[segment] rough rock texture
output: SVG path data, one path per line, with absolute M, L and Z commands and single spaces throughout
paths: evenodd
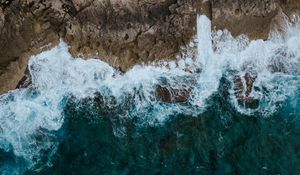
M 254 76 L 249 73 L 245 73 L 244 76 L 242 76 L 236 75 L 234 78 L 234 90 L 236 98 L 240 104 L 248 108 L 257 108 L 259 104 L 259 100 L 254 98 L 255 97 L 250 96 L 253 90 L 253 85 L 255 81 L 256 77 L 257 76 Z
M 74 12 L 75 18 L 70 14 L 67 20 L 66 25 L 63 30 L 65 40 L 72 46 L 71 53 L 82 53 L 85 55 L 92 56 L 98 53 L 100 58 L 117 67 L 122 70 L 126 70 L 136 64 L 163 59 L 174 59 L 181 50 L 181 46 L 187 45 L 192 37 L 195 33 L 196 10 L 193 6 L 193 0 L 125 0 L 121 1 L 117 0 L 109 1 L 95 1 L 84 10 L 81 10 L 83 5 L 80 1 L 74 1 L 70 8 L 74 8 L 70 13 Z M 87 4 L 89 2 L 83 1 Z
M 279 26 L 275 26 L 280 22 L 280 18 L 285 14 L 288 18 L 293 14 L 299 14 L 300 6 L 300 0 L 211 0 L 212 6 L 212 23 L 214 28 L 221 29 L 227 28 L 234 36 L 242 34 L 246 34 L 248 36 L 253 39 L 267 39 L 270 31 Z
M 15 88 L 25 71 L 28 60 L 28 56 L 40 52 L 42 46 L 50 44 L 48 48 L 54 45 L 58 42 L 59 38 L 63 38 L 71 47 L 71 53 L 75 55 L 82 55 L 86 57 L 91 57 L 96 55 L 110 64 L 124 71 L 136 64 L 151 62 L 155 60 L 168 59 L 173 59 L 182 52 L 195 34 L 196 30 L 196 1 L 192 0 L 38 0 L 0 0 L 0 44 L 1 48 L 0 53 L 0 93 L 6 92 L 7 90 Z
M 215 28 L 219 29 L 228 28 L 235 36 L 243 33 L 253 38 L 267 38 L 269 30 L 275 27 L 282 14 L 290 15 L 300 9 L 300 0 L 294 0 L 0 0 L 0 94 L 9 90 L 14 89 L 22 78 L 26 69 L 29 56 L 40 52 L 57 44 L 59 38 L 63 38 L 71 47 L 71 54 L 76 55 L 82 55 L 86 57 L 91 57 L 96 55 L 110 64 L 125 71 L 134 65 L 164 59 L 175 59 L 183 53 L 196 32 L 196 13 L 202 13 L 210 17 Z
M 184 102 L 188 101 L 190 95 L 190 91 L 186 89 L 182 88 L 183 89 L 175 89 L 168 87 L 158 86 L 155 91 L 156 98 L 157 97 L 158 97 L 160 101 L 168 103 L 173 103 Z

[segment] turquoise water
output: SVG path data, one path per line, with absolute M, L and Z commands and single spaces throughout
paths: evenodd
M 210 21 L 202 15 L 198 20 L 198 57 L 194 59 L 188 57 L 177 62 L 164 62 L 153 65 L 136 66 L 123 75 L 106 63 L 95 59 L 85 60 L 72 57 L 68 51 L 68 47 L 63 41 L 56 47 L 31 58 L 28 66 L 32 77 L 32 85 L 27 88 L 14 90 L 0 97 L 0 174 L 25 174 L 29 175 L 42 174 L 196 174 L 252 174 L 256 175 L 267 174 L 295 175 L 300 174 L 300 39 L 300 27 L 291 25 L 283 36 L 275 33 L 268 41 L 259 40 L 251 41 L 244 36 L 233 38 L 228 31 L 211 31 Z M 250 97 L 259 101 L 255 107 L 249 108 L 238 101 L 235 91 L 234 76 L 244 77 L 246 72 L 256 77 Z M 173 103 L 162 102 L 155 94 L 155 89 L 158 85 L 168 88 L 189 90 L 190 94 L 187 102 Z M 241 78 L 241 84 L 245 86 L 246 82 Z
M 211 106 L 202 114 L 196 117 L 187 116 L 183 114 L 174 115 L 162 126 L 141 126 L 133 120 L 122 119 L 109 113 L 105 114 L 93 100 L 84 100 L 78 103 L 69 102 L 64 112 L 66 117 L 65 123 L 56 135 L 60 142 L 57 153 L 53 157 L 53 166 L 45 169 L 38 173 L 32 172 L 28 174 L 298 174 L 300 170 L 300 110 L 299 105 L 292 107 L 288 105 L 284 105 L 272 116 L 265 118 L 257 114 L 249 116 L 242 115 L 235 110 L 233 106 L 228 103 L 228 95 L 220 89 L 219 94 L 215 94 L 210 100 Z M 118 130 L 123 133 L 116 136 Z

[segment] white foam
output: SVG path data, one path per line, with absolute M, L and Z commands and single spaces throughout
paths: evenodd
M 199 16 L 197 22 L 198 49 L 198 57 L 195 64 L 201 67 L 201 73 L 197 79 L 197 83 L 196 87 L 193 91 L 193 96 L 191 102 L 199 107 L 204 108 L 206 103 L 205 100 L 210 97 L 213 93 L 217 91 L 219 85 L 219 81 L 222 76 L 222 72 L 223 68 L 226 64 L 225 63 L 226 60 L 222 59 L 213 52 L 212 42 L 211 25 L 211 21 L 205 16 Z
M 32 88 L 15 90 L 7 94 L 0 96 L 0 125 L 1 129 L 0 138 L 0 148 L 7 150 L 13 150 L 15 155 L 23 157 L 32 163 L 38 161 L 41 150 L 50 148 L 54 151 L 57 143 L 49 138 L 45 144 L 37 143 L 36 134 L 41 129 L 52 131 L 59 130 L 63 123 L 63 110 L 66 96 L 73 96 L 78 99 L 95 96 L 95 92 L 100 92 L 104 96 L 109 97 L 113 96 L 116 100 L 116 105 L 122 107 L 127 98 L 133 98 L 132 102 L 135 107 L 123 117 L 138 117 L 146 123 L 154 124 L 162 122 L 169 116 L 181 113 L 197 116 L 207 105 L 206 101 L 219 89 L 221 76 L 228 75 L 227 79 L 233 83 L 233 75 L 243 75 L 247 72 L 254 73 L 257 77 L 254 83 L 255 89 L 251 95 L 261 100 L 258 109 L 247 109 L 239 105 L 234 94 L 233 87 L 230 91 L 232 103 L 238 111 L 247 115 L 257 111 L 267 115 L 276 111 L 278 104 L 293 94 L 299 88 L 300 27 L 290 26 L 289 34 L 284 38 L 265 41 L 261 40 L 251 41 L 244 35 L 234 39 L 228 31 L 211 31 L 211 23 L 206 16 L 198 16 L 198 59 L 187 58 L 178 62 L 166 62 L 159 64 L 162 66 L 144 65 L 138 65 L 133 68 L 123 75 L 106 63 L 96 59 L 84 60 L 80 58 L 73 58 L 68 51 L 68 46 L 62 40 L 57 47 L 30 58 L 29 69 L 32 76 Z M 173 104 L 162 103 L 155 98 L 155 86 L 161 84 L 174 88 L 192 88 L 190 96 L 189 105 L 177 103 Z M 200 73 L 185 71 L 191 67 L 201 69 Z M 279 67 L 281 71 L 273 72 L 274 67 Z
M 284 33 L 275 32 L 271 34 L 272 38 L 266 41 L 258 40 L 250 41 L 246 36 L 242 35 L 234 39 L 227 30 L 221 31 L 213 31 L 212 35 L 214 46 L 213 44 L 214 53 L 207 59 L 211 59 L 211 64 L 218 65 L 213 68 L 208 65 L 204 66 L 209 69 L 214 77 L 210 76 L 208 79 L 214 79 L 214 84 L 219 84 L 216 80 L 221 78 L 220 74 L 226 74 L 233 85 L 233 76 L 237 75 L 244 76 L 246 72 L 253 74 L 257 77 L 254 83 L 255 90 L 252 91 L 251 96 L 260 100 L 260 106 L 256 109 L 248 109 L 238 104 L 233 88 L 231 90 L 231 100 L 237 110 L 245 114 L 251 114 L 258 111 L 267 116 L 275 112 L 279 108 L 279 103 L 285 101 L 287 97 L 292 96 L 299 87 L 299 69 L 300 47 L 300 23 L 292 24 L 285 22 L 288 24 Z M 235 73 L 227 75 L 228 70 L 230 70 Z M 201 21 L 201 16 L 197 21 Z
M 40 151 L 56 145 L 58 143 L 46 143 L 38 145 L 35 137 L 41 128 L 50 131 L 59 130 L 63 123 L 63 118 L 64 98 L 67 96 L 72 96 L 78 99 L 95 96 L 95 92 L 99 92 L 104 96 L 109 97 L 114 96 L 118 105 L 122 105 L 127 98 L 134 97 L 135 109 L 129 117 L 139 114 L 147 119 L 148 122 L 153 123 L 161 122 L 169 115 L 180 109 L 174 107 L 174 110 L 162 106 L 155 100 L 154 95 L 155 86 L 160 83 L 162 77 L 165 77 L 171 86 L 175 87 L 178 85 L 175 77 L 182 77 L 188 75 L 184 70 L 183 62 L 178 68 L 175 63 L 171 63 L 167 66 L 163 67 L 147 66 L 136 66 L 123 75 L 104 62 L 97 59 L 84 60 L 80 58 L 72 58 L 65 43 L 62 40 L 57 47 L 32 57 L 29 62 L 29 69 L 32 76 L 32 88 L 14 90 L 7 94 L 0 96 L 0 124 L 1 128 L 0 139 L 0 147 L 7 151 L 12 150 L 16 156 L 24 157 L 32 164 L 39 160 Z M 156 106 L 152 114 L 147 114 L 147 109 L 152 106 Z

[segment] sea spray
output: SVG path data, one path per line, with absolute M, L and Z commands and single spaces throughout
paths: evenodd
M 213 93 L 217 91 L 219 84 L 220 79 L 222 76 L 222 67 L 225 66 L 223 60 L 220 59 L 214 54 L 212 46 L 211 22 L 207 17 L 202 15 L 203 16 L 198 16 L 197 25 L 197 34 L 198 46 L 197 51 L 198 54 L 197 59 L 194 64 L 201 68 L 201 73 L 197 79 L 197 84 L 193 91 L 192 103 L 196 105 L 200 108 L 207 106 L 205 100 L 209 98 Z
M 298 25 L 290 26 L 289 33 L 286 37 L 276 37 L 282 39 L 259 40 L 251 41 L 245 36 L 234 37 L 227 31 L 211 31 L 211 23 L 207 17 L 199 15 L 197 23 L 198 39 L 198 57 L 194 60 L 187 58 L 181 60 L 179 66 L 174 62 L 165 62 L 164 66 L 138 65 L 122 74 L 106 63 L 97 59 L 84 60 L 80 58 L 73 58 L 69 52 L 67 44 L 62 41 L 57 47 L 32 57 L 29 62 L 29 68 L 32 79 L 32 84 L 29 88 L 15 90 L 0 96 L 0 147 L 5 152 L 13 152 L 15 157 L 25 160 L 16 162 L 15 168 L 22 165 L 29 169 L 41 170 L 47 166 L 52 166 L 52 159 L 60 144 L 56 134 L 65 123 L 65 115 L 70 114 L 77 110 L 84 110 L 86 105 L 91 107 L 91 111 L 85 111 L 85 114 L 95 115 L 92 110 L 93 105 L 98 106 L 100 114 L 105 113 L 114 116 L 134 121 L 134 125 L 141 127 L 161 127 L 166 122 L 181 115 L 200 118 L 211 110 L 210 106 L 226 105 L 226 109 L 221 107 L 214 112 L 229 121 L 235 110 L 242 117 L 255 115 L 262 118 L 269 117 L 281 110 L 285 103 L 298 104 L 299 98 L 295 97 L 299 89 L 300 82 L 299 71 L 300 42 Z M 234 76 L 244 77 L 247 72 L 256 77 L 250 96 L 259 100 L 259 105 L 253 109 L 248 108 L 239 103 L 234 89 Z M 168 103 L 159 100 L 154 92 L 158 85 L 168 88 L 179 89 L 185 88 L 190 91 L 188 101 L 179 103 Z M 127 135 L 126 127 L 114 124 L 114 135 L 121 138 Z M 201 71 L 190 72 L 185 69 L 191 66 Z M 292 105 L 294 114 L 300 111 L 296 105 Z M 221 105 L 213 100 L 223 97 Z M 1 166 L 3 170 L 8 167 L 4 162 Z M 75 104 L 75 109 L 71 108 L 69 104 Z M 72 115 L 67 119 L 72 121 Z M 101 115 L 96 115 L 101 120 Z M 280 35 L 275 33 L 273 37 Z M 81 101 L 87 101 L 84 105 Z M 69 107 L 73 110 L 69 113 Z M 223 110 L 219 114 L 217 110 Z M 241 81 L 245 85 L 245 80 Z M 178 137 L 182 136 L 178 132 Z

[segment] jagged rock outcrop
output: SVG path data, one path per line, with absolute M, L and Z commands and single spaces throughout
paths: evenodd
M 151 62 L 155 60 L 168 59 L 173 59 L 185 50 L 185 46 L 190 42 L 196 31 L 196 1 L 192 0 L 78 0 L 23 0 L 19 1 L 15 0 L 2 0 L 0 4 L 1 8 L 0 15 L 0 38 L 1 42 L 0 59 L 1 70 L 0 74 L 0 93 L 6 92 L 7 90 L 15 88 L 25 71 L 29 55 L 37 53 L 41 51 L 41 47 L 49 45 L 48 48 L 54 45 L 62 38 L 71 46 L 70 50 L 73 55 L 82 55 L 86 57 L 91 57 L 96 55 L 103 60 L 114 66 L 119 68 L 124 71 L 136 64 Z
M 193 38 L 196 32 L 196 12 L 208 15 L 212 20 L 213 27 L 219 29 L 228 28 L 235 36 L 243 33 L 253 38 L 266 38 L 270 30 L 281 12 L 288 16 L 300 10 L 300 0 L 294 0 L 0 0 L 0 94 L 15 88 L 24 75 L 29 57 L 53 46 L 62 38 L 71 46 L 70 50 L 72 54 L 90 57 L 97 55 L 103 60 L 123 71 L 125 71 L 134 65 L 158 60 L 175 59 L 186 51 L 186 47 Z

